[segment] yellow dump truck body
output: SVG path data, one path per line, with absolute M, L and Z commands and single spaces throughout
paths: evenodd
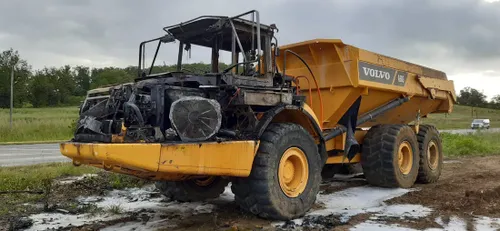
M 309 81 L 298 80 L 303 94 L 309 97 L 308 89 L 312 88 L 312 107 L 318 118 L 322 118 L 322 128 L 327 129 L 335 127 L 342 116 L 357 99 L 362 97 L 359 113 L 361 115 L 401 96 L 411 96 L 410 101 L 394 109 L 390 110 L 383 115 L 360 125 L 362 127 L 368 127 L 378 124 L 405 124 L 415 120 L 419 111 L 421 116 L 425 116 L 431 113 L 450 113 L 456 98 L 453 81 L 448 80 L 445 73 L 425 67 L 378 54 L 345 44 L 339 39 L 317 39 L 280 47 L 281 51 L 290 50 L 298 54 L 307 62 L 315 76 L 319 87 L 315 86 L 313 79 L 306 66 L 298 59 L 290 54 L 286 58 L 286 74 L 294 77 L 305 76 Z M 284 57 L 282 53 L 277 59 L 277 65 L 283 70 Z M 323 104 L 321 107 L 319 97 L 317 93 L 318 87 L 321 93 Z

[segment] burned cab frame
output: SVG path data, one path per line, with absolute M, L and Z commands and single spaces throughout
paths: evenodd
M 89 95 L 82 106 L 76 132 L 74 138 L 75 142 L 185 142 L 227 140 L 239 140 L 258 139 L 259 129 L 263 122 L 258 119 L 273 108 L 294 103 L 300 104 L 303 98 L 296 96 L 296 89 L 292 87 L 290 79 L 284 78 L 277 72 L 272 52 L 278 52 L 277 43 L 274 34 L 277 29 L 274 25 L 269 26 L 260 23 L 258 11 L 251 11 L 234 17 L 216 16 L 202 16 L 189 21 L 163 28 L 167 35 L 158 38 L 142 42 L 139 47 L 138 68 L 137 78 L 131 83 L 93 90 L 93 95 Z M 185 50 L 190 50 L 193 45 L 211 48 L 211 70 L 205 74 L 183 68 L 183 54 Z M 176 71 L 156 73 L 155 64 L 161 47 L 172 42 L 178 43 L 178 49 Z M 145 66 L 145 48 L 147 43 L 158 43 L 150 67 Z M 227 68 L 221 69 L 219 55 L 220 51 L 231 52 L 232 62 Z

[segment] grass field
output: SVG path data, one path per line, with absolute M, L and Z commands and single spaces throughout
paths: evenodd
M 0 142 L 44 141 L 51 140 L 66 140 L 72 138 L 72 126 L 78 114 L 78 109 L 75 105 L 74 107 L 50 108 L 39 108 L 41 109 L 30 108 L 14 109 L 14 126 L 12 130 L 9 127 L 9 109 L 0 109 Z M 422 123 L 434 124 L 439 129 L 465 129 L 470 128 L 470 124 L 473 118 L 471 111 L 472 107 L 455 105 L 453 113 L 449 114 L 435 114 L 423 119 Z M 491 119 L 491 127 L 500 127 L 500 110 L 480 108 L 474 108 L 474 117 L 487 118 Z
M 51 108 L 28 108 L 14 109 L 13 118 L 13 129 L 10 129 L 9 122 L 9 109 L 0 109 L 0 142 L 38 141 L 57 140 L 63 140 L 70 139 L 72 135 L 72 125 L 78 115 L 78 107 L 73 107 Z
M 500 154 L 500 133 L 483 133 L 479 132 L 474 134 L 457 134 L 441 133 L 443 148 L 443 154 L 448 157 L 466 156 L 485 155 L 495 155 Z
M 429 118 L 423 118 L 421 123 L 425 123 L 435 125 L 439 129 L 469 129 L 471 123 L 474 118 L 486 118 L 490 119 L 491 123 L 491 127 L 500 127 L 500 110 L 483 108 L 474 108 L 467 106 L 455 105 L 452 113 L 448 114 L 432 114 L 427 117 Z

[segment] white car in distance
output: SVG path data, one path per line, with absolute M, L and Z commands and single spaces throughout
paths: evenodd
M 471 124 L 471 129 L 485 129 L 483 128 L 489 129 L 490 127 L 490 120 L 488 119 L 474 119 Z

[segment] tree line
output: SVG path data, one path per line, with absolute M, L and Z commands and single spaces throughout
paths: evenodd
M 137 66 L 130 66 L 123 68 L 116 67 L 94 68 L 79 66 L 45 67 L 38 70 L 33 70 L 26 60 L 22 59 L 18 51 L 11 49 L 0 52 L 0 108 L 8 108 L 10 105 L 10 79 L 12 67 L 15 64 L 14 93 L 14 106 L 18 108 L 21 107 L 48 107 L 78 105 L 84 98 L 88 90 L 106 85 L 123 83 L 132 81 L 137 75 Z M 500 95 L 496 95 L 489 102 L 485 94 L 473 88 L 467 87 L 459 91 L 458 97 L 458 103 L 462 105 L 500 109 Z M 210 70 L 210 65 L 201 63 L 183 65 L 186 71 L 194 72 L 198 73 Z M 153 73 L 171 71 L 176 71 L 175 65 L 154 66 Z M 220 69 L 226 68 L 226 64 L 220 63 Z
M 460 90 L 460 91 L 457 97 L 458 104 L 463 105 L 477 107 L 489 108 L 496 109 L 500 109 L 500 95 L 495 95 L 492 99 L 488 101 L 486 95 L 476 89 L 468 87 L 467 87 L 461 90 Z
M 79 105 L 81 101 L 85 98 L 86 92 L 91 89 L 108 85 L 130 82 L 134 80 L 137 76 L 138 71 L 136 66 L 131 66 L 123 68 L 115 67 L 93 68 L 82 66 L 45 67 L 36 71 L 30 66 L 26 60 L 22 59 L 18 51 L 11 48 L 0 53 L 0 108 L 6 108 L 10 107 L 10 91 L 11 71 L 13 66 L 15 66 L 14 83 L 14 106 L 18 108 L 21 107 L 45 107 L 68 106 Z M 201 63 L 193 63 L 191 64 L 183 64 L 184 70 L 198 73 L 210 70 L 210 65 Z M 154 66 L 153 73 L 172 71 L 177 70 L 175 65 Z M 220 68 L 226 68 L 227 64 L 219 64 Z

